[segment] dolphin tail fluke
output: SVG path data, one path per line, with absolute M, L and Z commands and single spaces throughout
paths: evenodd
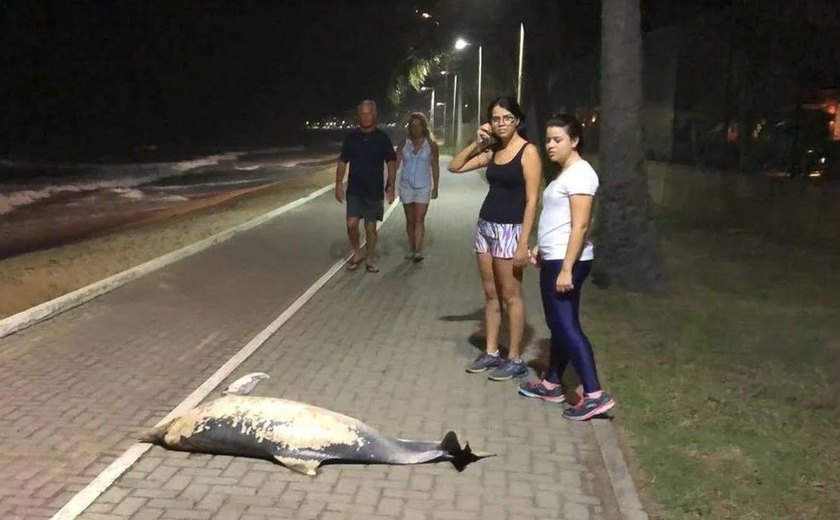
M 250 394 L 259 382 L 270 377 L 267 373 L 250 373 L 240 378 L 235 381 L 223 391 L 222 395 L 246 395 Z
M 455 431 L 448 431 L 445 435 L 440 444 L 440 449 L 444 451 L 452 457 L 450 461 L 459 472 L 462 471 L 471 463 L 484 458 L 495 456 L 495 454 L 482 452 L 473 452 L 470 447 L 467 441 L 462 448 Z

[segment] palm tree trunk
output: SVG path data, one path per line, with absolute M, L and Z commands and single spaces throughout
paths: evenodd
M 599 195 L 597 259 L 594 268 L 593 280 L 601 287 L 614 286 L 630 290 L 647 292 L 665 289 L 666 278 L 658 236 L 652 217 L 651 204 L 644 167 L 641 139 L 640 114 L 642 99 L 642 52 L 640 0 L 602 0 L 602 39 L 601 84 L 602 120 L 600 148 L 601 188 Z

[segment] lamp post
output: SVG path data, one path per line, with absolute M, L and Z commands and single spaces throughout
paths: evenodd
M 435 100 L 435 96 L 436 92 L 434 87 L 429 87 L 421 87 L 421 91 L 431 91 L 431 95 L 429 113 L 429 125 L 432 130 L 434 130 L 434 122 Z
M 452 132 L 453 146 L 457 148 L 458 145 L 457 140 L 459 124 L 458 123 L 458 114 L 459 114 L 457 97 L 458 89 L 458 73 L 451 73 L 453 77 L 452 118 L 453 118 L 452 125 Z
M 441 127 L 442 131 L 441 139 L 443 140 L 443 143 L 446 143 L 446 125 L 447 107 L 447 103 L 443 102 L 436 102 L 436 106 L 443 106 L 443 123 Z
M 524 33 L 524 23 L 520 22 L 520 27 L 519 51 L 518 64 L 517 94 L 517 102 L 521 104 L 521 95 L 522 88 L 523 68 L 524 46 L 525 31 Z
M 481 112 L 482 74 L 482 45 L 478 45 L 478 69 L 477 92 L 476 110 L 477 114 L 477 122 L 476 126 L 479 127 L 481 124 Z
M 481 103 L 482 83 L 483 61 L 483 47 L 480 43 L 478 46 L 478 59 L 477 80 L 476 121 L 476 126 L 481 126 Z M 454 46 L 457 51 L 461 51 L 471 44 L 463 38 L 458 38 Z M 461 110 L 460 104 L 458 109 Z

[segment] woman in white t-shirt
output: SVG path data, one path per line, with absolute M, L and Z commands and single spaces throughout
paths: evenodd
M 541 381 L 521 384 L 519 394 L 552 402 L 565 402 L 565 392 L 561 385 L 561 376 L 570 360 L 581 379 L 585 393 L 578 403 L 562 412 L 567 419 L 586 420 L 605 412 L 615 405 L 614 400 L 601 389 L 591 345 L 581 327 L 579 319 L 579 304 L 582 284 L 589 273 L 594 255 L 594 246 L 587 236 L 595 194 L 599 185 L 598 177 L 591 165 L 580 156 L 582 128 L 580 122 L 571 114 L 557 114 L 546 123 L 546 147 L 549 159 L 562 167 L 556 178 L 547 185 L 543 193 L 543 207 L 538 226 L 538 246 L 532 250 L 532 262 L 540 267 L 540 284 L 545 318 L 551 333 L 551 345 L 548 371 Z

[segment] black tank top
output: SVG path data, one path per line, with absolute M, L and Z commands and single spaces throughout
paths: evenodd
M 520 149 L 514 158 L 502 165 L 495 163 L 495 153 L 487 167 L 486 174 L 489 185 L 489 191 L 480 210 L 479 217 L 485 221 L 503 224 L 519 224 L 523 222 L 526 198 L 524 174 L 521 160 L 525 147 L 530 144 L 526 142 Z

